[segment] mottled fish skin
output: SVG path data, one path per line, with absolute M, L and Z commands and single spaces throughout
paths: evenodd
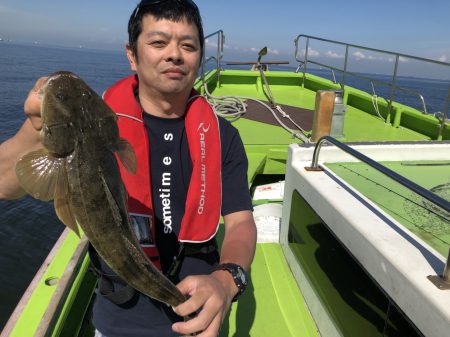
M 42 90 L 42 122 L 41 141 L 46 149 L 25 155 L 16 165 L 16 173 L 25 190 L 31 195 L 43 200 L 54 199 L 56 211 L 60 220 L 76 232 L 79 225 L 95 249 L 113 271 L 133 287 L 148 296 L 175 307 L 186 299 L 171 281 L 159 272 L 143 252 L 131 226 L 127 211 L 127 195 L 120 176 L 120 172 L 114 152 L 131 172 L 135 169 L 135 157 L 130 145 L 125 141 L 120 139 L 115 114 L 94 91 L 90 88 L 75 74 L 67 72 L 59 72 L 50 76 Z

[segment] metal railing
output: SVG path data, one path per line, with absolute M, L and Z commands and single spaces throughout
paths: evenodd
M 415 95 L 421 100 L 423 108 L 423 112 L 427 113 L 426 103 L 424 97 L 419 92 L 396 85 L 398 74 L 398 67 L 401 59 L 409 59 L 433 64 L 446 66 L 450 68 L 450 63 L 404 54 L 352 44 L 342 42 L 308 35 L 300 34 L 295 38 L 295 58 L 299 65 L 297 72 L 303 67 L 303 83 L 305 83 L 305 78 L 308 64 L 312 64 L 335 71 L 341 72 L 343 75 L 341 85 L 343 89 L 347 83 L 347 76 L 351 76 L 387 86 L 390 88 L 389 92 L 387 114 L 386 122 L 390 122 L 393 98 L 396 91 L 401 91 Z M 386 54 L 395 57 L 395 62 L 391 83 L 376 80 L 353 72 L 348 71 L 349 55 L 350 48 L 354 48 L 367 51 Z M 310 59 L 309 54 L 309 48 L 310 40 L 320 41 L 339 45 L 345 47 L 345 53 L 343 69 L 324 64 Z M 304 56 L 303 60 L 298 58 L 300 47 L 300 40 L 303 38 L 307 39 L 306 40 Z M 443 124 L 448 113 L 448 104 L 444 104 L 444 109 L 442 112 L 443 118 L 440 122 Z M 450 85 L 446 101 L 450 100 Z
M 324 142 L 328 142 L 334 145 L 343 151 L 347 153 L 387 176 L 410 190 L 421 196 L 450 214 L 450 202 L 433 193 L 419 185 L 382 165 L 347 145 L 329 136 L 323 136 L 317 143 L 315 147 L 311 167 L 307 169 L 312 171 L 319 170 L 318 163 L 319 156 L 322 145 Z M 450 289 L 450 249 L 449 254 L 443 273 L 441 277 L 432 275 L 428 277 L 435 285 L 441 289 Z
M 200 68 L 201 68 L 201 72 L 200 76 L 203 80 L 205 75 L 206 74 L 205 69 L 206 64 L 213 60 L 214 61 L 216 62 L 216 66 L 217 76 L 220 77 L 221 66 L 221 62 L 223 57 L 223 53 L 225 40 L 225 36 L 222 30 L 219 30 L 215 32 L 208 35 L 204 37 L 205 43 L 204 48 L 204 52 Z M 217 34 L 217 46 L 216 55 L 214 56 L 206 57 L 206 45 L 209 39 Z

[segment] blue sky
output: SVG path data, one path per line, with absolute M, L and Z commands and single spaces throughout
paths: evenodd
M 210 33 L 222 28 L 226 36 L 225 60 L 254 59 L 257 50 L 266 45 L 270 52 L 268 58 L 292 61 L 294 48 L 293 40 L 299 34 L 307 34 L 380 49 L 395 51 L 450 63 L 450 0 L 399 0 L 295 1 L 291 0 L 265 1 L 223 0 L 196 0 L 203 17 L 205 32 Z M 127 37 L 126 26 L 130 14 L 138 1 L 134 0 L 107 1 L 103 0 L 83 0 L 71 1 L 41 0 L 37 1 L 23 0 L 0 0 L 0 37 L 18 42 L 38 42 L 47 44 L 104 49 L 122 50 Z M 379 73 L 392 66 L 393 62 L 385 55 L 371 54 L 361 50 L 351 50 L 352 56 L 363 64 L 367 60 L 377 61 Z M 337 61 L 342 60 L 343 51 L 330 45 L 311 44 L 311 55 Z M 414 62 L 410 62 L 410 68 L 414 68 Z

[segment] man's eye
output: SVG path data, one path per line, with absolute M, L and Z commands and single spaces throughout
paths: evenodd
M 197 49 L 195 45 L 189 44 L 184 44 L 183 47 L 187 50 L 192 51 L 196 51 Z
M 160 40 L 156 41 L 152 41 L 150 44 L 153 46 L 157 47 L 161 47 L 165 45 L 165 42 Z

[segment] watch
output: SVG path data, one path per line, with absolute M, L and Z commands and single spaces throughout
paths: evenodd
M 216 266 L 215 270 L 225 270 L 229 272 L 232 276 L 235 283 L 238 289 L 238 293 L 235 296 L 232 301 L 235 302 L 244 291 L 246 288 L 248 284 L 248 278 L 247 274 L 244 269 L 240 266 L 236 264 L 232 263 L 224 263 Z

